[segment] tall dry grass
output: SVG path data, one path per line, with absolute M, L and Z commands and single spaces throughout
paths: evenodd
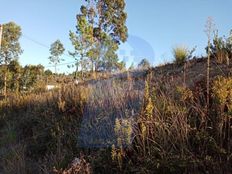
M 82 84 L 78 86 L 66 85 L 56 91 L 19 96 L 0 103 L 0 116 L 1 134 L 0 153 L 1 157 L 0 164 L 0 173 L 44 173 L 62 173 L 76 169 L 86 171 L 91 170 L 95 173 L 194 173 L 226 173 L 231 172 L 231 148 L 232 144 L 231 125 L 231 78 L 222 77 L 214 80 L 211 84 L 212 88 L 208 115 L 206 96 L 206 87 L 204 81 L 197 83 L 191 88 L 180 86 L 174 81 L 165 81 L 156 79 L 154 74 L 148 74 L 147 80 L 131 78 L 127 73 L 127 80 L 112 79 L 93 81 L 87 84 Z M 72 168 L 72 161 L 76 158 L 83 161 Z M 86 158 L 77 158 L 83 153 Z

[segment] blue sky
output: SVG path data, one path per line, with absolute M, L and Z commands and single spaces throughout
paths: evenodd
M 231 18 L 232 20 L 232 13 L 230 13 L 232 5 L 232 0 L 126 0 L 127 5 L 126 10 L 128 14 L 127 24 L 129 31 L 129 35 L 128 42 L 122 45 L 118 51 L 120 59 L 127 61 L 128 66 L 133 60 L 136 64 L 143 58 L 148 58 L 152 64 L 157 65 L 172 60 L 172 48 L 177 45 L 185 45 L 191 48 L 197 45 L 197 50 L 195 54 L 199 56 L 205 53 L 205 47 L 207 40 L 204 30 L 205 24 L 208 16 L 212 16 L 215 22 L 216 27 L 221 35 L 227 35 L 232 27 Z M 21 44 L 24 51 L 20 58 L 21 64 L 43 64 L 45 67 L 50 66 L 48 61 L 49 51 L 49 45 L 57 39 L 62 41 L 67 51 L 72 49 L 69 39 L 69 30 L 75 30 L 75 17 L 79 10 L 80 6 L 84 0 L 0 0 L 0 23 L 4 23 L 13 21 L 20 25 L 24 36 L 21 39 Z M 58 66 L 59 72 L 65 72 L 70 71 L 65 64 L 64 66 Z M 64 55 L 65 62 L 73 62 L 72 58 L 68 56 Z M 43 46 L 28 39 L 28 37 L 44 45 Z

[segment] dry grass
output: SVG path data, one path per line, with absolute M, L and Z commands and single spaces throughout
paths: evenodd
M 0 125 L 2 126 L 0 134 L 0 173 L 64 173 L 78 171 L 100 173 L 207 173 L 230 173 L 232 169 L 230 165 L 232 161 L 231 156 L 232 137 L 231 122 L 231 78 L 222 77 L 212 81 L 211 88 L 210 111 L 207 115 L 206 105 L 205 84 L 204 78 L 195 80 L 196 73 L 199 68 L 204 68 L 201 61 L 196 63 L 198 67 L 190 66 L 191 70 L 187 75 L 191 79 L 187 83 L 187 87 L 181 86 L 181 75 L 177 76 L 179 69 L 167 70 L 176 65 L 168 65 L 162 69 L 149 70 L 145 82 L 143 78 L 135 77 L 137 72 L 117 75 L 121 77 L 104 80 L 91 81 L 78 86 L 66 85 L 59 89 L 51 92 L 23 95 L 12 97 L 7 101 L 0 102 Z M 77 165 L 73 166 L 72 161 L 82 152 L 85 156 L 80 157 Z M 218 72 L 212 71 L 212 75 L 218 76 Z

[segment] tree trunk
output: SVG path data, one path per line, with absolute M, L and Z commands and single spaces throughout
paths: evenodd
M 57 67 L 56 69 L 57 65 L 56 63 L 54 66 L 55 70 L 55 74 L 57 74 Z
M 84 68 L 83 63 L 83 53 L 81 53 L 80 63 L 81 69 L 81 79 L 84 80 L 84 76 L 83 78 L 84 75 L 83 72 L 83 66 Z
M 96 75 L 95 64 L 93 60 L 92 60 L 91 64 L 92 64 L 91 70 L 92 76 L 95 80 L 96 79 Z
M 4 94 L 6 100 L 7 97 L 7 66 L 5 63 L 5 67 L 4 78 Z
M 230 63 L 229 62 L 229 56 L 227 52 L 226 55 L 226 60 L 228 67 Z
M 75 63 L 76 68 L 74 78 L 77 79 L 78 67 L 78 63 Z
M 16 93 L 18 96 L 19 92 L 19 77 L 17 77 L 16 82 Z

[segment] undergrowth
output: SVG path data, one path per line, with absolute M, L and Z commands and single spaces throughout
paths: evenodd
M 11 98 L 0 103 L 0 172 L 12 174 L 19 173 L 50 173 L 63 174 L 68 173 L 72 174 L 77 173 L 181 173 L 231 173 L 232 155 L 231 151 L 232 143 L 232 77 L 218 77 L 212 80 L 211 87 L 210 107 L 206 103 L 206 89 L 204 80 L 196 84 L 190 88 L 169 82 L 158 81 L 154 79 L 155 74 L 148 73 L 146 80 L 140 79 L 134 80 L 128 76 L 127 81 L 113 80 L 104 80 L 94 84 L 85 84 L 77 86 L 65 86 L 55 91 L 33 94 L 26 94 Z

